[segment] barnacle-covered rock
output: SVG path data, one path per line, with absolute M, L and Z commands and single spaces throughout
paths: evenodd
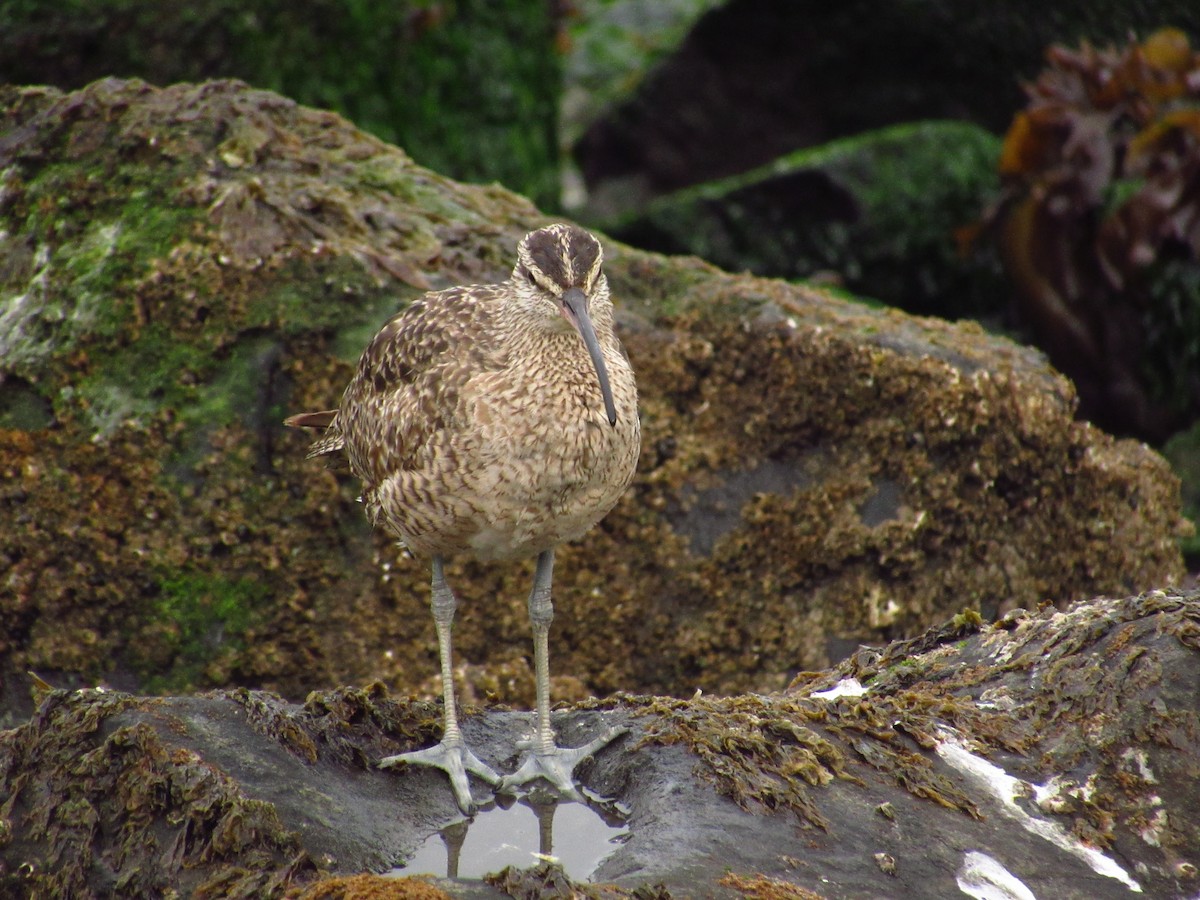
M 600 752 L 581 774 L 597 811 L 623 820 L 625 833 L 583 884 L 534 854 L 552 849 L 538 840 L 524 846 L 527 865 L 489 872 L 485 881 L 436 877 L 479 865 L 466 840 L 485 823 L 463 819 L 443 774 L 425 769 L 379 770 L 372 761 L 437 739 L 438 705 L 392 697 L 382 685 L 314 692 L 300 705 L 260 691 L 220 691 L 194 697 L 152 698 L 92 690 L 48 692 L 30 720 L 0 735 L 0 890 L 36 896 L 187 894 L 214 897 L 482 896 L 660 898 L 719 895 L 721 888 L 770 897 L 997 895 L 1084 898 L 1181 896 L 1194 892 L 1200 843 L 1196 685 L 1200 675 L 1200 593 L 1153 592 L 1124 599 L 1095 599 L 1066 609 L 1015 610 L 994 625 L 963 614 L 916 638 L 858 652 L 831 671 L 801 674 L 786 690 L 758 696 L 674 698 L 623 694 L 558 711 L 554 723 L 569 744 L 619 723 L 632 732 Z M 466 710 L 464 735 L 484 761 L 504 771 L 516 764 L 514 744 L 530 717 L 491 705 Z M 378 876 L 441 834 L 444 863 L 398 881 Z M 538 819 L 550 836 L 564 807 L 542 799 Z M 483 811 L 504 818 L 504 805 Z M 510 829 L 496 843 L 518 840 Z
M 519 236 L 547 220 L 528 201 L 501 188 L 466 186 L 437 175 L 340 118 L 231 81 L 164 87 L 107 79 L 70 94 L 43 88 L 0 87 L 0 520 L 0 666 L 10 722 L 28 710 L 26 670 L 58 684 L 96 684 L 159 692 L 244 684 L 302 698 L 310 689 L 375 679 L 424 694 L 437 668 L 425 566 L 368 529 L 352 478 L 304 459 L 305 437 L 280 426 L 286 413 L 334 405 L 364 344 L 385 318 L 427 288 L 503 278 Z M 970 605 L 989 618 L 1004 609 L 1147 589 L 1181 576 L 1178 483 L 1158 455 L 1074 420 L 1074 393 L 1038 353 L 966 326 L 890 313 L 785 282 L 726 274 L 695 260 L 651 255 L 608 241 L 605 263 L 642 395 L 644 449 L 635 486 L 597 530 L 562 552 L 552 653 L 562 699 L 625 690 L 680 695 L 782 690 L 797 671 L 821 667 L 861 645 L 913 633 Z M 455 647 L 477 697 L 529 703 L 528 567 L 455 562 L 447 573 L 462 602 Z

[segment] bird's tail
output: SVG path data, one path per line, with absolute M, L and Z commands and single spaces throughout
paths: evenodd
M 344 448 L 344 439 L 336 424 L 337 410 L 326 410 L 324 411 L 302 413 L 290 416 L 284 420 L 284 424 L 292 427 L 315 428 L 325 428 L 330 432 L 312 444 L 305 458 L 310 458 L 336 453 Z

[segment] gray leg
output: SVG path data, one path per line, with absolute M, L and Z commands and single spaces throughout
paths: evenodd
M 548 651 L 548 635 L 553 616 L 551 593 L 554 553 L 552 549 L 544 552 L 538 557 L 534 583 L 528 603 L 533 633 L 536 688 L 536 726 L 529 753 L 516 772 L 503 778 L 497 787 L 501 791 L 543 778 L 565 796 L 576 801 L 584 799 L 575 786 L 573 768 L 629 729 L 615 726 L 583 747 L 566 749 L 557 747 L 550 721 L 550 694 Z
M 456 600 L 444 577 L 442 557 L 433 558 L 432 597 L 432 608 L 438 640 L 444 705 L 444 729 L 442 741 L 433 747 L 387 757 L 378 762 L 384 768 L 403 763 L 441 768 L 449 775 L 458 805 L 465 815 L 472 815 L 477 811 L 471 795 L 467 773 L 474 774 L 490 785 L 497 785 L 501 780 L 499 775 L 475 756 L 465 745 L 457 719 L 452 676 L 451 636 Z
M 528 608 L 533 633 L 536 692 L 536 728 L 533 747 L 535 753 L 549 753 L 555 749 L 555 741 L 550 721 L 550 694 L 548 648 L 548 636 L 553 617 L 553 606 L 551 593 L 554 557 L 554 550 L 548 550 L 539 555 L 536 567 L 534 583 L 528 602 Z

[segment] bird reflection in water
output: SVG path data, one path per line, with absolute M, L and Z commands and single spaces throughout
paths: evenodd
M 516 799 L 508 795 L 498 795 L 496 804 L 482 807 L 473 819 L 460 819 L 427 838 L 407 863 L 388 874 L 398 877 L 426 874 L 451 878 L 477 879 L 511 865 L 522 869 L 546 861 L 559 862 L 569 879 L 585 882 L 609 854 L 628 838 L 625 816 L 615 803 L 587 800 L 583 803 L 565 800 L 552 791 L 537 789 Z

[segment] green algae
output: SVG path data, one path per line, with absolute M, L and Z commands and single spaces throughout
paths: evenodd
M 148 615 L 148 624 L 157 634 L 153 657 L 142 665 L 146 690 L 157 693 L 185 690 L 199 683 L 225 680 L 204 677 L 206 671 L 220 671 L 224 660 L 238 655 L 246 649 L 248 629 L 260 618 L 269 598 L 269 587 L 259 580 L 246 577 L 232 579 L 204 572 L 187 572 L 162 579 Z M 138 664 L 135 647 L 134 665 Z
M 554 127 L 561 88 L 561 53 L 554 48 L 561 12 L 536 1 L 497 6 L 474 1 L 438 6 L 419 1 L 385 5 L 324 0 L 300 7 L 272 0 L 238 3 L 227 0 L 199 0 L 181 8 L 145 7 L 123 0 L 102 0 L 87 4 L 16 3 L 0 9 L 0 46 L 5 47 L 7 81 L 74 88 L 107 75 L 138 76 L 158 85 L 228 76 L 279 92 L 304 103 L 340 111 L 365 130 L 405 146 L 425 164 L 467 180 L 505 182 L 551 205 L 558 196 L 559 140 Z M 222 160 L 253 160 L 269 140 L 269 129 L 238 120 L 220 142 Z
M 17 378 L 11 378 L 5 385 L 5 389 L 0 395 L 0 428 L 33 431 L 48 427 L 53 421 L 52 411 L 49 401 L 30 385 Z
M 24 168 L 14 167 L 6 185 L 12 194 L 9 220 L 18 224 L 8 235 L 14 246 L 26 244 L 38 264 L 36 270 L 22 272 L 29 279 L 22 284 L 11 275 L 0 287 L 9 297 L 23 297 L 28 307 L 23 320 L 4 332 L 5 363 L 24 373 L 83 346 L 111 345 L 125 335 L 134 313 L 130 305 L 113 296 L 120 285 L 145 273 L 149 266 L 183 238 L 201 213 L 197 209 L 161 203 L 162 195 L 174 176 L 143 165 L 126 165 L 102 176 L 88 167 L 97 163 L 84 157 L 29 171 L 26 181 Z

